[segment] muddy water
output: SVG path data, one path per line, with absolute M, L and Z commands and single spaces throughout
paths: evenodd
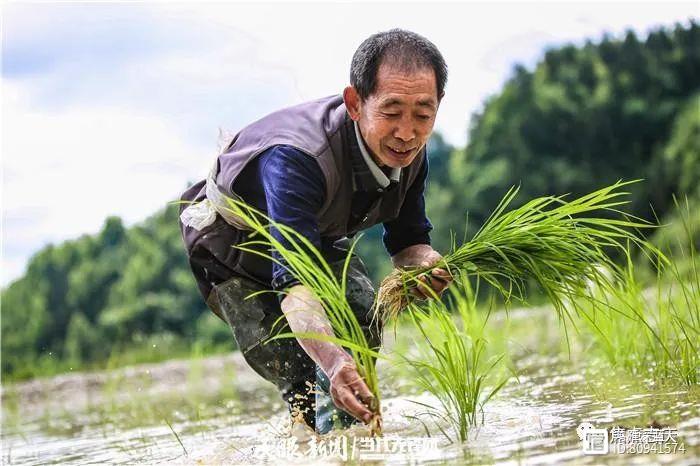
M 97 374 L 74 374 L 3 388 L 2 464 L 157 464 L 248 464 L 265 462 L 280 465 L 282 456 L 294 450 L 298 459 L 286 455 L 286 461 L 309 465 L 310 434 L 297 430 L 290 434 L 286 411 L 273 388 L 248 369 L 239 354 L 191 361 L 177 361 Z M 385 438 L 427 443 L 419 452 L 399 454 L 386 447 L 371 457 L 368 449 L 361 450 L 366 432 L 359 427 L 324 438 L 329 445 L 343 441 L 347 452 L 353 445 L 354 459 L 374 459 L 376 464 L 485 464 L 540 464 L 569 462 L 579 464 L 700 464 L 700 389 L 660 385 L 610 372 L 606 368 L 584 369 L 565 355 L 542 356 L 542 351 L 519 344 L 514 361 L 519 373 L 483 410 L 483 424 L 472 429 L 466 444 L 448 441 L 449 425 L 426 414 L 424 404 L 437 405 L 436 400 L 411 388 L 407 375 L 380 367 L 383 378 Z M 589 422 L 597 428 L 664 426 L 678 430 L 679 447 L 675 454 L 632 454 L 584 455 L 576 429 L 583 422 Z M 299 445 L 299 450 L 286 449 L 285 445 Z M 330 457 L 322 457 L 317 463 L 326 464 Z

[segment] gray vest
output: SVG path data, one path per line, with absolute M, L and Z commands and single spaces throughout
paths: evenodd
M 232 140 L 223 153 L 218 156 L 215 181 L 219 190 L 230 197 L 234 195 L 232 187 L 245 166 L 257 156 L 275 145 L 290 145 L 317 161 L 325 179 L 326 193 L 325 201 L 317 215 L 321 237 L 341 237 L 393 219 L 397 217 L 408 189 L 417 177 L 425 157 L 425 148 L 409 166 L 402 169 L 400 181 L 395 188 L 384 193 L 360 222 L 354 225 L 348 225 L 351 215 L 351 202 L 355 188 L 352 166 L 352 157 L 361 157 L 352 121 L 349 117 L 341 95 L 334 95 L 294 106 L 277 111 L 243 128 Z M 199 182 L 185 192 L 181 199 L 199 201 L 205 198 L 204 182 Z M 183 233 L 188 250 L 194 240 L 206 233 L 206 229 L 200 233 L 186 226 Z

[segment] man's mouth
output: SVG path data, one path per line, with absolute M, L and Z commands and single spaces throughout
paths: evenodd
M 409 148 L 405 150 L 401 150 L 401 148 L 389 146 L 390 145 L 385 146 L 390 154 L 397 158 L 404 158 L 412 154 L 415 149 L 416 148 Z

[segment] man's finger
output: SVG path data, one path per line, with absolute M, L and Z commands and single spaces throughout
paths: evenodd
M 443 269 L 433 269 L 431 274 L 435 278 L 447 283 L 453 281 L 453 276 L 447 271 Z
M 336 401 L 336 405 L 358 419 L 366 423 L 370 421 L 373 413 L 362 403 L 347 389 L 343 389 Z
M 433 284 L 433 290 L 439 295 L 441 295 L 447 287 L 447 283 L 444 282 L 439 280 L 436 280 Z
M 426 289 L 421 290 L 425 296 L 429 299 L 439 296 L 446 287 L 446 284 L 442 281 L 431 275 L 424 275 L 424 281 L 426 284 Z
M 350 388 L 359 399 L 367 406 L 371 408 L 371 400 L 375 398 L 363 380 L 360 380 L 351 384 Z
M 432 287 L 429 286 L 426 275 L 421 275 L 417 280 L 414 287 L 412 289 L 413 294 L 420 299 L 428 299 L 430 296 L 430 292 L 427 290 Z

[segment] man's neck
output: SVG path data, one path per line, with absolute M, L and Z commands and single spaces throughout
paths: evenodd
M 364 155 L 369 155 L 376 166 L 383 169 L 387 167 L 376 155 L 369 147 L 366 143 L 362 135 L 358 121 L 353 121 L 355 132 L 358 142 L 360 148 Z
M 360 150 L 370 171 L 381 186 L 385 187 L 389 185 L 390 179 L 396 181 L 400 178 L 401 168 L 393 168 L 377 162 L 377 159 L 367 146 L 361 134 L 359 124 L 355 121 L 353 121 L 355 132 Z

